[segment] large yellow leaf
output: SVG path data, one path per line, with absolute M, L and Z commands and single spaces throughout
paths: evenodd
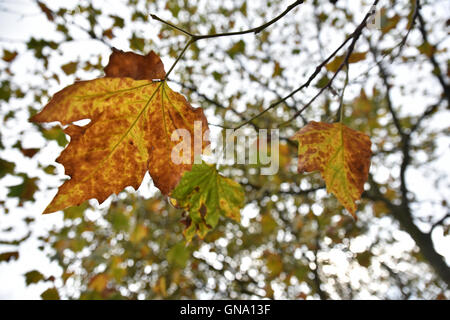
M 65 166 L 65 173 L 72 178 L 64 182 L 57 194 L 43 213 L 49 213 L 79 204 L 88 199 L 95 198 L 101 203 L 111 194 L 120 192 L 127 186 L 138 188 L 148 169 L 156 186 L 165 194 L 169 194 L 177 184 L 184 172 L 190 170 L 194 157 L 194 121 L 201 121 L 202 133 L 209 128 L 202 109 L 194 109 L 181 94 L 172 91 L 164 81 L 155 82 L 151 79 L 164 78 L 165 74 L 162 63 L 158 56 L 152 52 L 146 56 L 114 50 L 105 69 L 106 77 L 88 81 L 80 81 L 56 93 L 43 110 L 30 120 L 37 122 L 47 122 L 58 121 L 67 126 L 65 131 L 72 139 L 57 161 Z M 174 130 L 182 128 L 188 130 L 192 138 L 189 145 L 183 150 L 191 149 L 191 163 L 183 164 L 175 164 L 171 159 L 172 148 L 180 142 L 170 140 Z M 90 118 L 90 123 L 85 126 L 74 125 L 72 122 Z
M 299 157 L 298 162 L 298 172 L 303 172 L 320 171 L 325 181 L 327 187 L 327 191 L 333 193 L 345 208 L 355 217 L 356 207 L 355 201 L 360 199 L 363 190 L 364 184 L 368 177 L 368 173 L 370 165 L 371 149 L 371 143 L 369 137 L 364 133 L 351 129 L 340 123 L 331 124 L 311 121 L 291 138 L 299 141 L 298 153 Z

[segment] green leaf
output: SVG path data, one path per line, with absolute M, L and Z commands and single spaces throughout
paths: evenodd
M 217 225 L 220 216 L 228 217 L 236 221 L 240 221 L 240 210 L 244 205 L 245 196 L 243 188 L 236 182 L 219 174 L 214 166 L 204 163 L 200 164 L 195 164 L 191 171 L 185 172 L 177 187 L 173 191 L 171 196 L 175 201 L 177 206 L 185 210 L 189 215 L 184 234 L 187 240 L 191 241 L 195 234 L 202 238 Z
M 133 33 L 131 38 L 129 39 L 130 47 L 132 50 L 136 50 L 140 52 L 142 52 L 144 51 L 145 43 L 145 39 L 136 35 L 137 34 Z
M 20 175 L 23 179 L 23 183 L 16 185 L 7 187 L 9 188 L 9 193 L 6 195 L 9 197 L 15 197 L 19 198 L 19 206 L 22 206 L 25 201 L 30 201 L 34 200 L 34 194 L 38 189 L 37 184 L 38 178 L 30 178 L 25 174 L 20 174 Z
M 41 294 L 41 298 L 44 300 L 60 300 L 60 297 L 58 292 L 56 288 L 49 288 Z
M 233 59 L 237 54 L 243 54 L 245 51 L 246 44 L 245 43 L 243 40 L 239 40 L 241 41 L 236 42 L 227 52 L 229 56 Z
M 59 146 L 64 147 L 66 146 L 68 142 L 65 134 L 62 128 L 58 125 L 48 129 L 42 129 L 42 134 L 46 139 L 51 140 L 55 140 L 58 144 Z
M 276 229 L 278 225 L 277 223 L 270 213 L 265 213 L 267 214 L 262 215 L 261 221 L 261 225 L 263 234 L 267 235 L 271 233 Z
M 122 18 L 118 16 L 114 15 L 110 15 L 110 17 L 114 20 L 114 24 L 112 24 L 116 27 L 120 28 L 124 28 L 125 22 L 126 21 Z
M 4 81 L 2 81 L 0 85 L 0 100 L 4 100 L 4 101 L 8 102 L 11 97 L 11 90 L 10 81 L 6 80 Z
M 88 203 L 86 202 L 85 202 L 80 205 L 67 208 L 63 211 L 64 213 L 64 219 L 72 219 L 72 220 L 83 217 L 84 212 L 85 212 L 88 207 Z
M 36 283 L 40 281 L 45 279 L 45 278 L 43 274 L 36 270 L 34 270 L 27 272 L 25 275 L 25 279 L 27 286 L 33 283 Z
M 186 267 L 187 262 L 191 255 L 190 250 L 186 247 L 186 243 L 184 241 L 176 244 L 168 251 L 167 256 L 167 260 L 170 264 L 180 268 L 182 269 Z
M 1 159 L 0 160 L 0 178 L 2 178 L 8 174 L 12 174 L 13 173 L 15 168 L 15 164 L 11 162 Z
M 125 231 L 129 229 L 129 219 L 128 215 L 124 212 L 123 208 L 113 208 L 108 216 L 108 219 L 111 223 L 111 225 L 115 232 Z
M 66 75 L 70 75 L 75 73 L 77 71 L 78 63 L 79 62 L 70 62 L 61 66 L 61 68 L 64 72 Z

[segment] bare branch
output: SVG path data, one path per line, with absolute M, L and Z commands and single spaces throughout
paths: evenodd
M 214 38 L 229 36 L 242 35 L 250 33 L 254 33 L 256 34 L 260 32 L 275 23 L 296 7 L 304 2 L 304 0 L 297 0 L 286 8 L 283 12 L 276 17 L 260 26 L 246 30 L 240 31 L 220 33 L 215 34 L 203 35 L 196 35 L 188 31 L 176 26 L 173 24 L 162 19 L 157 16 L 152 14 L 151 17 L 156 20 L 166 24 L 175 29 L 187 35 L 191 36 L 192 40 L 195 41 L 203 39 L 207 39 Z

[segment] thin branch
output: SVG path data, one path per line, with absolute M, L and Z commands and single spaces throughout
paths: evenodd
M 31 232 L 28 232 L 25 236 L 19 239 L 15 240 L 0 240 L 0 245 L 11 245 L 16 246 L 20 244 L 26 240 L 31 236 Z
M 178 56 L 175 61 L 171 66 L 169 70 L 166 74 L 164 79 L 168 79 L 168 77 L 175 67 L 176 65 L 181 59 L 184 55 L 184 54 L 189 47 L 189 46 L 195 41 L 191 38 L 186 44 L 182 51 Z
M 388 79 L 389 76 L 382 63 L 381 62 L 378 66 L 379 71 L 381 79 L 386 90 L 386 101 L 388 109 L 392 117 L 393 121 L 394 124 L 400 136 L 404 139 L 406 135 L 400 123 L 397 113 L 394 108 L 391 97 L 391 86 Z M 369 44 L 370 50 L 376 59 L 378 53 L 375 47 L 374 48 L 370 41 L 369 40 Z
M 183 29 L 165 20 L 164 20 L 153 14 L 150 14 L 151 18 L 155 20 L 159 21 L 171 27 L 172 28 L 177 30 L 191 37 L 195 37 L 195 35 L 186 30 Z
M 445 81 L 442 70 L 441 70 L 440 66 L 435 57 L 435 55 L 433 51 L 429 57 L 428 57 L 434 69 L 433 73 L 437 78 L 443 89 L 444 93 L 445 96 L 450 106 L 450 85 Z M 425 22 L 421 13 L 420 8 L 419 8 L 417 13 L 417 17 L 419 21 L 419 31 L 421 32 L 424 42 L 430 44 L 428 37 L 427 30 L 426 32 Z
M 397 283 L 404 300 L 406 300 L 410 297 L 410 293 L 407 293 L 405 290 L 406 286 L 407 287 L 400 276 L 399 277 L 399 273 L 395 271 L 386 264 L 384 262 L 380 262 L 380 265 L 387 270 L 389 274 L 394 280 Z
M 278 91 L 272 88 L 270 88 L 269 84 L 262 81 L 257 77 L 253 77 L 256 79 L 251 79 L 256 82 L 261 86 L 268 90 L 277 96 L 278 100 L 283 98 Z M 241 67 L 247 74 L 251 75 L 253 73 L 248 70 L 248 69 L 245 63 L 243 63 L 241 59 L 237 58 L 236 59 Z M 284 100 L 284 104 L 290 109 L 295 109 L 295 106 L 287 102 L 287 100 Z M 301 118 L 304 124 L 308 123 L 307 122 L 306 120 L 302 115 Z M 294 99 L 294 104 L 298 104 L 294 97 L 291 98 Z M 286 83 L 286 81 L 288 80 L 284 79 Z
M 411 142 L 410 135 L 406 134 L 401 124 L 396 111 L 394 108 L 393 103 L 391 97 L 391 86 L 388 80 L 388 75 L 381 62 L 378 67 L 381 79 L 386 91 L 386 99 L 388 110 L 392 117 L 395 128 L 396 128 L 401 139 L 401 150 L 403 159 L 402 160 L 400 168 L 400 188 L 402 205 L 406 210 L 404 211 L 410 213 L 408 196 L 409 192 L 407 187 L 406 174 L 407 169 L 411 161 L 410 151 L 411 147 L 410 142 Z M 375 59 L 377 58 L 378 51 L 374 48 L 371 42 L 369 40 L 369 47 Z
M 409 35 L 414 26 L 416 20 L 419 14 L 419 12 L 421 5 L 420 0 L 416 0 L 415 2 L 414 0 L 414 10 L 412 18 L 409 26 L 407 31 L 405 35 L 400 42 L 396 47 L 398 46 L 398 50 L 396 54 L 390 58 L 392 63 L 396 58 L 400 56 L 407 41 Z
M 363 30 L 367 23 L 367 21 L 373 14 L 373 8 L 378 4 L 379 0 L 375 0 L 371 8 L 367 13 L 363 19 L 360 24 L 355 30 L 341 45 L 331 56 L 332 58 L 343 47 L 344 47 L 349 40 L 352 39 L 352 41 L 348 48 L 347 53 L 343 61 L 338 68 L 331 79 L 328 82 L 311 100 L 298 111 L 288 120 L 282 123 L 279 127 L 283 126 L 289 123 L 296 118 L 316 100 L 325 90 L 331 86 L 334 80 L 345 65 L 348 64 L 350 56 L 354 49 L 355 45 L 357 41 L 361 35 Z M 309 84 L 309 79 L 307 82 L 289 95 L 286 97 L 289 97 L 302 89 Z M 319 72 L 321 68 L 327 64 L 330 57 L 319 66 L 320 68 L 317 72 L 313 73 L 312 77 L 315 77 Z
M 432 233 L 435 228 L 443 224 L 446 219 L 450 218 L 450 213 L 447 213 L 447 214 L 432 225 L 430 230 L 429 233 L 430 234 Z
M 428 117 L 436 112 L 438 108 L 441 104 L 443 100 L 442 98 L 440 101 L 435 104 L 429 106 L 420 116 L 417 120 L 415 124 L 411 127 L 409 135 L 410 134 L 411 136 L 411 133 L 416 131 L 420 126 L 423 121 Z
M 181 32 L 191 37 L 190 38 L 185 47 L 175 61 L 171 66 L 164 79 L 165 81 L 169 75 L 175 67 L 178 62 L 180 61 L 184 54 L 191 44 L 199 40 L 204 39 L 214 38 L 228 36 L 241 35 L 249 33 L 258 33 L 265 29 L 279 20 L 296 7 L 304 2 L 304 0 L 298 0 L 288 6 L 286 10 L 276 17 L 269 21 L 258 27 L 242 31 L 213 34 L 205 35 L 196 35 L 188 31 L 169 22 L 164 20 L 153 14 L 151 14 L 152 19 L 156 20 L 168 25 Z
M 240 124 L 236 129 L 238 129 L 246 124 L 250 123 L 257 118 L 261 116 L 268 111 L 274 108 L 280 104 L 285 102 L 285 101 L 293 96 L 300 91 L 309 86 L 316 77 L 320 72 L 325 65 L 349 42 L 352 38 L 352 35 L 350 35 L 334 52 L 329 55 L 327 59 L 317 66 L 314 71 L 307 80 L 307 81 L 290 93 L 277 101 L 273 103 L 265 109 L 260 113 Z M 295 117 L 299 116 L 302 112 L 296 113 Z
M 242 31 L 229 32 L 213 34 L 203 35 L 196 35 L 173 24 L 169 22 L 164 20 L 153 14 L 151 14 L 152 19 L 156 20 L 168 25 L 173 28 L 187 35 L 191 36 L 194 42 L 198 40 L 205 39 L 222 37 L 229 36 L 242 35 L 250 33 L 254 33 L 256 34 L 260 32 L 275 23 L 296 7 L 304 2 L 304 0 L 297 0 L 286 8 L 283 12 L 276 17 L 260 26 L 246 30 Z

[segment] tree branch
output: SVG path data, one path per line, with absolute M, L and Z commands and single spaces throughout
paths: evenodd
M 342 48 L 352 39 L 346 54 L 345 58 L 336 71 L 333 76 L 323 88 L 305 105 L 298 111 L 288 120 L 282 123 L 280 127 L 285 125 L 289 123 L 296 118 L 314 102 L 325 90 L 331 86 L 334 80 L 338 74 L 349 61 L 350 56 L 354 49 L 355 45 L 367 23 L 367 21 L 373 14 L 373 8 L 378 4 L 379 0 L 375 0 L 372 6 L 356 29 L 326 60 L 316 68 L 316 70 L 311 76 L 305 84 L 304 84 L 284 98 L 286 99 L 293 95 L 297 92 L 301 90 L 305 87 L 309 86 L 310 82 L 315 78 L 320 71 L 328 62 L 332 57 L 336 55 L 338 51 Z
M 369 199 L 373 201 L 382 201 L 389 210 L 391 215 L 400 223 L 400 227 L 408 233 L 418 246 L 422 255 L 427 262 L 432 266 L 436 273 L 446 284 L 450 289 L 450 269 L 442 255 L 441 255 L 435 250 L 432 238 L 430 233 L 424 233 L 418 228 L 414 222 L 409 206 L 404 206 L 403 203 L 399 205 L 394 204 L 381 193 L 378 186 L 371 176 L 369 176 L 370 190 L 366 191 L 362 194 L 363 198 Z
M 242 31 L 229 32 L 213 34 L 205 35 L 196 35 L 188 31 L 176 26 L 173 24 L 164 20 L 153 14 L 151 14 L 152 19 L 156 20 L 168 25 L 173 28 L 191 37 L 194 42 L 198 40 L 205 39 L 215 38 L 229 36 L 242 35 L 250 33 L 254 33 L 256 34 L 260 32 L 275 23 L 296 7 L 304 2 L 304 0 L 297 0 L 286 8 L 283 12 L 276 17 L 260 26 L 246 30 Z
M 447 213 L 447 214 L 432 225 L 430 230 L 429 233 L 430 235 L 436 227 L 442 225 L 446 219 L 450 218 L 450 213 Z
M 432 52 L 428 57 L 434 69 L 433 73 L 437 78 L 443 89 L 444 93 L 444 94 L 450 106 L 450 88 L 449 84 L 445 81 L 442 70 L 441 69 L 438 62 L 437 61 L 434 52 Z M 419 31 L 421 32 L 424 42 L 429 44 L 431 45 L 428 39 L 428 36 L 425 25 L 425 22 L 421 13 L 420 8 L 419 8 L 417 13 L 417 17 L 419 21 Z

